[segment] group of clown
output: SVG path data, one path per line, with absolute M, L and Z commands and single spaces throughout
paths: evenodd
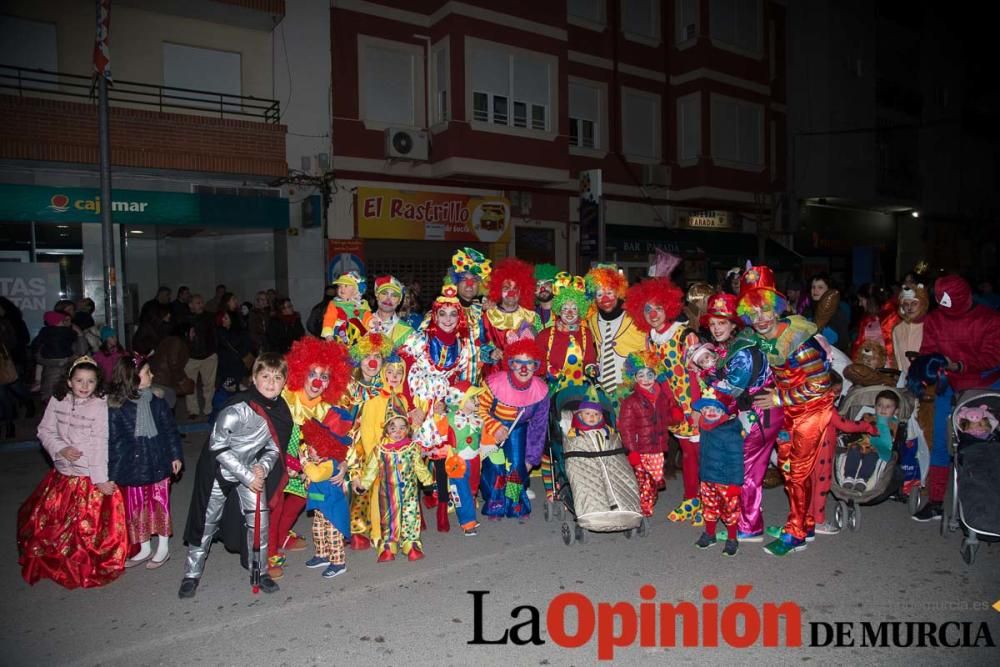
M 323 320 L 322 337 L 298 340 L 288 356 L 288 382 L 283 394 L 295 422 L 287 448 L 281 491 L 270 496 L 269 574 L 279 579 L 287 551 L 305 549 L 305 540 L 291 530 L 302 510 L 313 510 L 314 556 L 307 565 L 344 564 L 346 550 L 374 550 L 379 562 L 423 559 L 421 498 L 436 514 L 436 530 L 449 532 L 451 512 L 465 535 L 475 536 L 480 519 L 525 518 L 531 513 L 530 473 L 539 470 L 548 502 L 554 492 L 547 442 L 554 437 L 551 415 L 562 392 L 575 391 L 584 398 L 574 404 L 573 428 L 618 433 L 637 477 L 642 514 L 649 517 L 663 488 L 671 437 L 680 445 L 683 498 L 667 518 L 701 527 L 714 543 L 717 522 L 725 524 L 727 541 L 763 541 L 762 480 L 775 447 L 790 506 L 788 521 L 766 551 L 777 557 L 804 548 L 814 526 L 814 469 L 820 440 L 834 408 L 825 344 L 813 324 L 798 316 L 782 317 L 786 305 L 767 266 L 748 267 L 741 277 L 739 294 L 682 291 L 661 268 L 631 287 L 615 265 L 595 265 L 583 277 L 508 257 L 494 264 L 474 249 L 456 251 L 439 295 L 416 328 L 396 314 L 406 289 L 394 276 L 379 276 L 373 284 L 374 310 L 365 302 L 366 279 L 356 273 L 341 274 Z

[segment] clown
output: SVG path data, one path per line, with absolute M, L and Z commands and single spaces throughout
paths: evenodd
M 534 267 L 534 277 L 536 282 L 535 293 L 535 311 L 538 316 L 541 328 L 547 328 L 553 326 L 558 316 L 558 312 L 554 310 L 553 304 L 554 292 L 554 283 L 559 272 L 559 268 L 552 264 L 539 264 Z
M 831 417 L 835 395 L 831 390 L 830 366 L 825 349 L 817 337 L 817 326 L 800 316 L 779 317 L 787 306 L 784 296 L 776 291 L 773 273 L 767 266 L 751 267 L 743 274 L 737 312 L 752 328 L 744 330 L 740 335 L 758 346 L 765 354 L 775 378 L 776 390 L 766 389 L 757 393 L 753 400 L 754 407 L 763 410 L 779 407 L 784 408 L 784 426 L 791 438 L 778 444 L 778 462 L 785 478 L 785 490 L 790 504 L 788 520 L 778 538 L 763 547 L 768 554 L 780 556 L 806 548 L 806 540 L 814 531 L 814 517 L 810 510 L 812 499 L 812 477 L 822 437 Z
M 444 287 L 452 287 L 464 312 L 468 326 L 470 339 L 474 342 L 472 350 L 472 374 L 469 379 L 472 384 L 477 384 L 482 376 L 481 372 L 484 359 L 489 358 L 493 348 L 486 340 L 483 325 L 483 309 L 481 302 L 484 285 L 492 273 L 491 261 L 474 249 L 465 248 L 456 252 L 452 259 L 452 265 L 445 279 Z M 430 318 L 429 313 L 424 322 L 425 328 Z
M 352 343 L 361 335 L 368 332 L 381 334 L 389 340 L 393 349 L 401 345 L 414 330 L 399 318 L 397 311 L 405 295 L 405 288 L 395 277 L 388 275 L 376 277 L 374 285 L 374 291 L 377 307 L 375 312 L 364 312 L 361 317 L 360 324 L 353 322 L 349 329 L 349 338 Z
M 356 414 L 359 407 L 363 402 L 378 394 L 381 387 L 381 371 L 384 360 L 390 353 L 392 348 L 389 339 L 381 334 L 375 333 L 367 333 L 359 338 L 350 348 L 350 355 L 356 368 L 345 399 L 346 403 L 353 407 Z
M 285 556 L 282 550 L 299 551 L 305 549 L 305 541 L 291 530 L 306 504 L 307 483 L 303 477 L 300 455 L 305 444 L 302 434 L 302 426 L 311 419 L 321 423 L 326 417 L 331 406 L 340 401 L 350 380 L 351 362 L 345 347 L 340 343 L 323 341 L 309 336 L 294 343 L 286 359 L 289 369 L 287 382 L 281 394 L 290 409 L 293 424 L 285 459 L 288 478 L 282 493 L 276 494 L 272 501 L 272 520 L 269 527 L 269 544 L 272 545 L 268 563 L 270 576 L 274 579 L 282 578 Z M 343 481 L 344 476 L 342 472 L 337 482 Z
M 361 403 L 354 423 L 352 451 L 349 460 L 351 480 L 359 480 L 368 461 L 378 445 L 382 436 L 387 412 L 392 406 L 413 421 L 415 416 L 405 383 L 406 363 L 395 353 L 389 353 L 385 358 L 380 370 L 380 388 L 377 394 Z M 377 502 L 371 502 L 375 496 L 368 494 L 354 494 L 351 504 L 351 548 L 357 550 L 369 549 L 372 543 L 379 541 L 380 509 Z
M 491 278 L 489 285 L 489 298 L 494 304 L 483 313 L 483 324 L 486 341 L 493 346 L 490 358 L 492 364 L 483 370 L 486 375 L 500 367 L 499 362 L 504 358 L 506 346 L 526 336 L 532 337 L 540 328 L 540 319 L 533 309 L 535 289 L 533 269 L 531 265 L 518 259 L 509 257 L 499 262 Z
M 535 374 L 541 364 L 541 357 L 533 339 L 521 339 L 507 346 L 505 358 L 506 369 L 497 371 L 487 378 L 485 391 L 479 395 L 479 409 L 483 422 L 481 449 L 483 460 L 481 489 L 485 500 L 483 513 L 493 519 L 526 517 L 532 509 L 527 494 L 528 469 L 539 466 L 544 446 L 548 423 L 549 403 L 548 388 L 545 382 Z
M 331 340 L 335 337 L 346 343 L 348 342 L 348 327 L 353 322 L 357 327 L 363 316 L 371 311 L 368 304 L 362 297 L 366 287 L 365 278 L 353 271 L 341 275 L 331 284 L 337 288 L 337 296 L 329 302 L 323 315 L 321 337 L 327 340 Z
M 634 324 L 632 317 L 622 308 L 628 285 L 626 279 L 614 265 L 598 265 L 585 275 L 586 294 L 596 303 L 597 309 L 587 316 L 587 326 L 594 338 L 599 370 L 599 381 L 607 396 L 615 396 L 623 381 L 623 366 L 629 354 L 643 350 L 645 343 L 645 334 Z
M 738 298 L 721 291 L 708 299 L 706 312 L 700 319 L 701 327 L 709 332 L 720 358 L 716 377 L 709 382 L 717 393 L 734 399 L 744 431 L 744 473 L 740 499 L 740 514 L 737 537 L 741 541 L 759 541 L 763 539 L 764 524 L 762 512 L 763 480 L 777 436 L 782 427 L 783 412 L 781 407 L 755 408 L 752 402 L 753 396 L 774 386 L 774 379 L 763 354 L 750 339 L 736 337 L 743 324 L 737 312 Z
M 684 421 L 669 428 L 677 440 L 682 452 L 683 500 L 667 517 L 673 522 L 691 520 L 694 525 L 701 525 L 702 518 L 698 508 L 698 431 L 693 416 L 690 380 L 684 366 L 687 349 L 699 343 L 697 334 L 689 327 L 686 321 L 675 321 L 681 313 L 683 292 L 666 277 L 647 279 L 629 289 L 626 297 L 625 308 L 632 318 L 637 328 L 646 333 L 645 348 L 662 358 L 665 368 L 664 388 L 671 392 L 686 417 Z

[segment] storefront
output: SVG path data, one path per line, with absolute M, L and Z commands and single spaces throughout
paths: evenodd
M 224 283 L 243 298 L 249 298 L 258 289 L 275 284 L 274 230 L 289 227 L 288 199 L 277 196 L 260 196 L 258 189 L 248 196 L 200 192 L 196 193 L 114 189 L 112 200 L 112 218 L 115 226 L 116 256 L 125 323 L 132 322 L 140 304 L 154 295 L 158 286 L 187 286 L 210 297 L 216 283 Z M 0 184 L 0 258 L 5 262 L 55 264 L 59 267 L 58 295 L 45 294 L 50 306 L 59 298 L 78 299 L 88 295 L 97 302 L 99 314 L 103 308 L 103 259 L 100 224 L 102 204 L 97 188 L 60 187 Z

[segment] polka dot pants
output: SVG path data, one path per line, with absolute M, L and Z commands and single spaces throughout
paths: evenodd
M 742 487 L 738 485 L 731 485 L 702 481 L 699 490 L 699 496 L 701 500 L 703 516 L 706 524 L 720 520 L 727 526 L 735 525 L 739 521 L 740 511 L 740 498 Z
M 640 510 L 644 516 L 649 517 L 653 515 L 653 511 L 658 494 L 658 487 L 664 478 L 664 453 L 654 453 L 652 454 L 640 454 L 641 462 L 639 466 L 635 468 L 635 472 L 639 488 L 640 498 Z

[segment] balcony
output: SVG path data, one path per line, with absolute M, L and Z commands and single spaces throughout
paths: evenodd
M 279 103 L 275 100 L 117 80 L 109 89 L 112 165 L 119 167 L 167 169 L 276 177 L 288 174 L 285 156 L 285 127 L 280 124 Z M 7 121 L 0 126 L 0 159 L 98 164 L 97 106 L 90 77 L 72 74 L 0 65 L 0 112 Z

